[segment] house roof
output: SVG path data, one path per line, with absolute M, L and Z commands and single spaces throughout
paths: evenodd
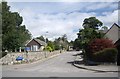
M 114 26 L 114 25 L 118 27 L 120 30 L 120 26 L 115 23 L 111 26 L 111 28 L 104 34 L 107 34 Z
M 32 40 L 34 40 L 40 44 L 42 45 L 46 45 L 46 43 L 45 42 L 35 38 Z
M 118 24 L 114 23 L 109 30 L 99 30 L 99 32 L 107 34 L 105 33 L 107 33 L 112 29 L 114 25 L 118 27 L 120 30 L 120 26 Z
M 107 32 L 105 33 L 106 36 L 113 27 L 118 27 L 118 29 L 119 29 L 118 31 L 118 37 L 117 40 L 115 40 L 114 44 L 116 44 L 116 42 L 120 41 L 119 35 L 120 31 L 119 30 L 120 30 L 120 26 L 116 24 L 115 22 Z M 111 35 L 112 36 L 112 35 Z M 112 38 L 113 38 L 113 37 Z
M 42 45 L 46 45 L 46 43 L 45 42 L 35 38 L 32 39 L 28 41 L 27 40 L 25 46 L 30 42 L 33 40 L 37 42 L 38 44 Z

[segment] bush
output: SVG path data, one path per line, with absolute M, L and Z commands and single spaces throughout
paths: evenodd
M 118 52 L 116 48 L 107 48 L 103 50 L 95 53 L 94 52 L 93 57 L 94 61 L 101 62 L 116 62 L 117 60 L 117 54 Z
M 95 61 L 93 60 L 98 61 L 104 62 L 105 60 L 105 62 L 108 61 L 113 61 L 111 60 L 115 58 L 116 52 L 115 46 L 112 42 L 111 40 L 103 38 L 99 39 L 95 39 L 90 42 L 87 47 L 86 52 L 87 59 Z M 113 60 L 114 61 L 116 60 Z
M 54 50 L 50 47 L 50 46 L 47 46 L 47 47 L 43 49 L 48 51 L 51 52 Z
M 49 41 L 47 45 L 47 46 L 49 50 L 54 51 L 55 49 L 54 43 Z
M 49 46 L 47 46 L 47 50 L 51 52 L 54 50 Z
M 115 46 L 112 42 L 112 40 L 101 38 L 103 39 L 96 39 L 92 41 L 88 44 L 88 48 L 87 51 L 88 49 L 90 53 L 95 53 L 102 50 L 106 48 L 115 48 Z

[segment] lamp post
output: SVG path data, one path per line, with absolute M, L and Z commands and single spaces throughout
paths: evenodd
M 46 35 L 48 32 L 47 30 L 45 33 L 45 58 L 47 58 L 47 53 L 46 49 L 47 45 L 47 39 Z

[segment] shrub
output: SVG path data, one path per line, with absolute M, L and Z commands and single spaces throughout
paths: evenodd
M 45 49 L 44 47 L 44 50 L 51 52 L 54 50 L 49 46 L 48 45 Z
M 53 49 L 50 51 L 54 51 L 55 49 L 54 43 L 49 41 L 47 45 L 48 49 Z
M 49 46 L 47 46 L 47 50 L 51 52 L 54 50 Z
M 102 50 L 93 54 L 93 57 L 94 61 L 101 62 L 116 62 L 117 58 L 117 54 L 118 52 L 116 48 L 106 48 Z
M 87 47 L 86 54 L 88 58 L 88 59 L 98 61 L 104 61 L 102 62 L 107 61 L 112 61 L 112 59 L 115 59 L 111 57 L 115 57 L 116 53 L 114 52 L 116 51 L 115 46 L 112 42 L 111 40 L 103 38 L 100 39 L 95 39 L 90 42 Z M 106 57 L 112 58 L 108 60 Z
M 51 52 L 55 50 L 51 48 L 53 47 L 47 46 L 42 50 L 47 51 Z
M 112 40 L 101 38 L 103 39 L 95 39 L 88 44 L 87 51 L 88 49 L 90 53 L 95 53 L 102 50 L 106 48 L 115 48 L 115 46 L 112 42 Z

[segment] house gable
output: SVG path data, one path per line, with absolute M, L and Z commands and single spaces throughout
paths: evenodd
M 117 42 L 120 38 L 120 28 L 115 22 L 112 26 L 105 34 L 106 37 L 113 41 L 113 43 Z
M 40 45 L 38 46 L 42 45 L 40 44 L 36 41 L 33 39 L 31 41 L 27 43 L 27 46 L 36 45 Z
M 25 46 L 30 48 L 30 51 L 40 51 L 44 49 L 44 46 L 47 44 L 45 42 L 38 39 L 34 39 L 30 40 L 29 42 L 27 42 Z
M 42 46 L 42 45 L 45 46 L 47 44 L 45 42 L 38 39 L 32 39 L 26 43 L 25 46 L 31 45 L 35 44 L 33 45 L 38 45 L 38 44 Z

